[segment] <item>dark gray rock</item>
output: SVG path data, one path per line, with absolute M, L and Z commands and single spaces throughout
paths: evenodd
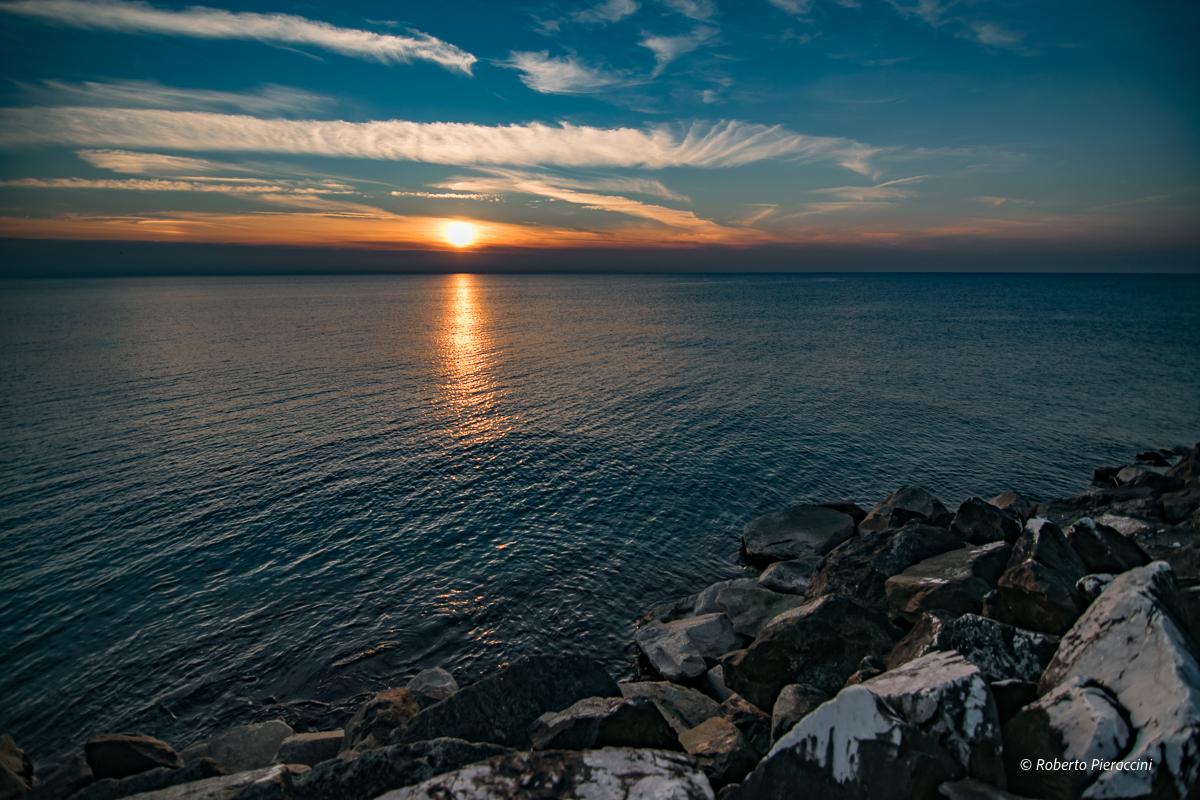
M 1132 761 L 1152 761 L 1154 768 L 1148 771 L 1107 770 L 1098 774 L 1087 791 L 1093 796 L 1113 798 L 1154 797 L 1187 798 L 1200 779 L 1200 654 L 1179 620 L 1188 612 L 1168 564 L 1156 562 L 1121 574 L 1088 609 L 1065 636 L 1038 684 L 1042 696 L 1076 678 L 1097 680 L 1116 700 L 1136 733 L 1132 745 L 1121 758 Z
M 406 686 L 410 691 L 422 693 L 442 699 L 458 691 L 459 687 L 457 683 L 450 673 L 441 667 L 436 667 L 423 670 L 413 677 Z
M 953 649 L 951 642 L 954 618 L 934 612 L 923 614 L 913 627 L 885 657 L 884 662 L 889 670 L 933 652 L 939 652 Z
M 752 587 L 731 587 L 720 590 L 717 597 L 717 605 L 732 624 L 732 632 L 754 638 L 770 620 L 782 613 L 803 604 L 805 598 L 791 594 L 785 594 L 754 586 Z M 721 642 L 724 649 L 712 655 L 722 655 L 740 646 L 741 641 Z
M 1147 486 L 1160 494 L 1177 491 L 1184 488 L 1184 480 L 1165 474 L 1166 470 L 1159 468 L 1140 465 L 1131 465 L 1121 469 L 1116 478 L 1119 485 L 1126 486 Z
M 84 747 L 85 756 L 96 780 L 106 778 L 120 779 L 159 767 L 178 768 L 184 766 L 184 761 L 178 753 L 166 743 L 145 734 L 127 732 L 102 734 L 89 738 Z
M 187 763 L 203 758 L 213 759 L 230 773 L 244 772 L 264 768 L 273 762 L 282 742 L 295 731 L 282 720 L 277 719 L 238 727 L 210 739 L 195 743 L 184 749 L 180 754 Z
M 431 706 L 440 700 L 442 696 L 432 696 L 401 687 L 379 692 L 359 707 L 344 729 L 343 750 L 361 751 L 385 746 L 393 733 L 423 709 Z
M 815 553 L 823 554 L 855 534 L 855 522 L 849 515 L 825 507 L 813 505 L 797 505 L 761 516 L 746 524 L 743 530 L 743 550 L 748 561 L 759 563 L 794 559 Z
M 720 713 L 720 705 L 709 697 L 696 690 L 677 685 L 669 682 L 630 682 L 618 684 L 621 694 L 625 698 L 645 698 L 653 701 L 677 734 L 695 726 Z
M 990 680 L 1019 680 L 1037 683 L 1059 646 L 1059 638 L 1021 629 L 976 615 L 965 615 L 955 621 L 950 639 L 951 647 L 971 663 L 980 668 Z
M 938 787 L 939 794 L 949 800 L 1029 800 L 1027 799 L 990 785 L 973 779 L 965 779 L 960 781 L 945 783 Z
M 903 634 L 881 612 L 856 600 L 838 595 L 831 595 L 786 612 L 772 620 L 749 648 L 724 656 L 721 661 L 727 686 L 760 708 L 772 707 L 781 689 L 790 683 L 807 683 L 831 694 L 837 691 L 856 670 L 863 657 L 870 655 L 881 657 L 887 654 Z
M 970 546 L 946 552 L 920 562 L 886 580 L 885 589 L 890 606 L 908 621 L 916 621 L 924 612 L 940 612 L 951 617 L 981 611 L 984 596 L 995 587 L 1010 558 L 1013 548 L 1003 541 L 996 541 L 980 547 Z
M 652 621 L 666 623 L 692 615 L 694 611 L 699 593 L 661 603 L 655 606 L 638 621 L 638 628 Z
M 1017 492 L 1010 490 L 994 497 L 987 502 L 999 509 L 1008 511 L 1016 515 L 1023 523 L 1034 507 L 1035 503 Z
M 1148 564 L 1151 559 L 1136 542 L 1108 526 L 1096 523 L 1093 519 L 1085 517 L 1074 523 L 1066 532 L 1068 542 L 1080 558 L 1089 573 L 1117 574 L 1136 567 Z
M 1005 724 L 1019 713 L 1021 709 L 1038 699 L 1036 682 L 1009 679 L 992 681 L 990 686 L 997 708 L 997 715 L 1002 728 Z
M 887 579 L 924 560 L 964 546 L 963 542 L 946 529 L 918 523 L 911 523 L 897 530 L 863 533 L 834 549 L 810 580 L 805 597 L 810 600 L 833 594 L 850 596 L 879 608 L 887 608 L 885 584 Z
M 294 783 L 301 776 L 309 771 L 308 767 L 300 765 L 274 765 L 269 767 L 178 784 L 129 796 L 138 800 L 292 800 Z
M 1029 630 L 1061 636 L 1070 627 L 1086 607 L 1086 601 L 1075 588 L 1075 583 L 1088 572 L 1057 526 L 1045 519 L 1035 518 L 1027 523 L 1025 531 L 1015 545 L 1008 567 L 999 580 L 996 589 L 984 599 L 984 616 Z
M 576 800 L 581 797 L 602 800 L 713 800 L 712 788 L 694 759 L 682 753 L 620 748 L 607 748 L 593 751 L 542 751 L 498 756 L 428 780 L 420 784 L 384 794 L 378 800 L 540 800 Z
M 756 753 L 755 761 L 769 751 L 771 743 L 771 716 L 739 695 L 735 694 L 720 704 L 717 716 L 730 722 L 737 728 Z
M 528 734 L 534 750 L 554 749 L 579 750 L 607 747 L 626 747 L 660 749 L 679 749 L 679 740 L 654 702 L 647 698 L 596 698 L 580 700 L 563 711 L 545 713 L 531 724 Z
M 514 751 L 497 745 L 469 743 L 461 740 L 443 738 L 409 744 L 390 746 L 364 752 L 350 760 L 337 759 L 321 763 L 294 786 L 294 800 L 371 800 L 386 792 L 419 783 L 440 774 L 453 771 L 474 763 Z
M 950 527 L 951 532 L 970 544 L 983 545 L 995 542 L 1015 542 L 1022 532 L 1022 522 L 1018 514 L 977 498 L 969 498 L 961 504 Z
M 1163 518 L 1173 524 L 1186 523 L 1200 508 L 1200 488 L 1190 488 L 1165 494 L 1161 498 Z
M 858 670 L 847 679 L 845 686 L 850 686 L 859 684 L 883 674 L 887 669 L 886 663 L 881 659 L 871 656 L 866 656 L 860 664 Z
M 94 777 L 83 754 L 77 754 L 55 768 L 46 771 L 38 776 L 33 790 L 25 796 L 25 800 L 62 800 L 93 783 Z
M 17 746 L 14 739 L 8 734 L 0 735 L 0 800 L 15 800 L 29 792 L 34 781 L 34 765 L 25 752 Z
M 275 757 L 277 763 L 306 765 L 312 767 L 319 763 L 336 757 L 341 750 L 344 740 L 344 730 L 336 730 L 295 734 L 289 737 L 282 742 Z
M 831 699 L 829 694 L 813 686 L 804 684 L 791 684 L 782 689 L 772 709 L 771 743 L 775 743 L 787 733 L 801 720 L 823 703 Z
M 1089 604 L 1100 596 L 1104 590 L 1116 577 L 1116 575 L 1110 574 L 1089 574 L 1080 579 L 1076 584 L 1076 588 L 1084 597 Z
M 765 569 L 758 581 L 758 585 L 763 588 L 782 593 L 803 596 L 813 573 L 822 560 L 818 557 L 814 556 L 810 558 L 776 562 Z
M 1137 455 L 1135 459 L 1138 463 L 1157 467 L 1168 468 L 1172 465 L 1164 458 L 1163 454 L 1157 451 L 1147 451 Z
M 720 612 L 673 621 L 666 624 L 655 622 L 647 623 L 635 633 L 635 642 L 659 674 L 668 680 L 677 681 L 698 677 L 706 671 L 706 658 L 714 658 L 740 647 L 743 641 L 735 632 L 729 618 Z
M 1008 784 L 1015 791 L 1047 800 L 1076 800 L 1100 772 L 1102 763 L 1116 761 L 1124 754 L 1131 739 L 1131 733 L 1118 702 L 1094 681 L 1075 678 L 1057 687 L 1019 712 L 1003 727 L 1004 755 Z M 1068 770 L 1023 769 L 1021 763 L 1027 759 L 1035 764 L 1040 760 L 1081 762 L 1085 768 Z
M 392 735 L 390 744 L 402 744 L 446 737 L 518 747 L 528 747 L 527 729 L 534 720 L 548 711 L 559 711 L 586 697 L 614 697 L 620 694 L 616 684 L 601 665 L 580 655 L 535 655 L 524 657 L 418 713 Z
M 1163 521 L 1106 513 L 1097 517 L 1095 521 L 1099 524 L 1108 526 L 1137 543 L 1152 559 L 1170 561 L 1176 556 L 1176 552 L 1197 538 L 1194 531 L 1184 526 L 1175 526 Z
M 860 531 L 880 531 L 890 528 L 897 528 L 916 520 L 932 520 L 949 513 L 943 504 L 922 488 L 903 487 L 876 505 L 859 526 Z
M 758 763 L 759 757 L 735 725 L 721 717 L 714 717 L 680 735 L 679 740 L 688 753 L 697 758 L 713 787 L 718 788 L 741 781 Z
M 817 504 L 823 507 L 832 509 L 850 516 L 853 520 L 856 526 L 862 522 L 867 516 L 867 512 L 856 504 L 850 501 L 834 501 Z
M 1200 477 L 1200 444 L 1198 444 L 1192 450 L 1187 453 L 1174 465 L 1165 472 L 1167 476 L 1186 481 Z
M 72 796 L 72 800 L 115 800 L 143 793 L 157 791 L 182 784 L 194 782 L 229 774 L 229 771 L 210 758 L 200 758 L 187 763 L 184 767 L 176 769 L 160 767 L 118 780 L 107 778 L 96 781 Z
M 749 588 L 757 586 L 757 578 L 738 578 L 719 581 L 709 586 L 696 595 L 696 600 L 692 612 L 686 616 L 700 616 L 715 613 L 719 613 L 723 610 L 717 605 L 717 597 L 722 590 L 733 587 L 740 588 Z
M 734 694 L 726 685 L 724 679 L 724 671 L 722 666 L 718 664 L 707 671 L 704 677 L 702 689 L 709 697 L 714 699 L 719 703 L 724 701 Z

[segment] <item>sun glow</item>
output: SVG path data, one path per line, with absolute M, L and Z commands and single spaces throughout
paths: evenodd
M 445 234 L 448 242 L 455 247 L 465 247 L 471 244 L 475 237 L 475 230 L 470 224 L 461 221 L 454 222 L 447 226 Z

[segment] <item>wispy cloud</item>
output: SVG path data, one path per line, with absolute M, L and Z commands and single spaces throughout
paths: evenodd
M 971 40 L 983 45 L 1004 48 L 1015 48 L 1020 46 L 1020 42 L 1025 37 L 1024 33 L 1011 31 L 996 23 L 975 21 L 969 24 L 967 30 L 960 32 L 957 36 Z
M 1015 205 L 1030 204 L 1034 201 L 1014 198 L 990 196 L 978 196 L 971 198 L 973 201 L 983 203 L 994 207 L 998 207 L 1006 205 Z
M 283 153 L 465 165 L 490 165 L 584 167 L 638 167 L 654 169 L 676 166 L 711 168 L 732 167 L 775 158 L 799 162 L 828 161 L 864 174 L 870 172 L 870 160 L 882 150 L 850 139 L 800 135 L 781 126 L 767 126 L 738 121 L 671 126 L 608 129 L 564 124 L 554 126 L 537 123 L 494 127 L 462 123 L 422 123 L 396 120 L 359 123 L 339 121 L 264 119 L 196 112 L 126 109 L 70 108 L 0 108 L 0 146 L 23 147 L 63 144 L 88 148 Z
M 92 166 L 120 173 L 174 177 L 219 172 L 253 172 L 257 170 L 240 165 L 171 155 L 115 150 L 79 150 L 76 155 Z
M 81 189 L 97 189 L 130 191 L 177 192 L 211 192 L 233 194 L 348 194 L 353 193 L 353 186 L 333 185 L 298 187 L 281 182 L 225 183 L 208 182 L 199 180 L 185 181 L 153 179 L 105 179 L 57 178 L 50 179 L 25 178 L 0 181 L 0 186 L 24 188 Z
M 574 56 L 561 57 L 550 57 L 547 51 L 534 52 L 513 52 L 507 60 L 499 64 L 520 71 L 522 82 L 532 90 L 545 94 L 591 94 L 618 86 L 631 84 L 633 80 L 626 74 L 587 65 Z
M 419 31 L 411 31 L 409 36 L 385 35 L 363 30 L 344 28 L 294 15 L 239 12 L 195 6 L 179 11 L 164 10 L 136 0 L 104 0 L 97 2 L 82 0 L 16 0 L 12 2 L 0 2 L 0 11 L 41 19 L 48 22 L 82 28 L 115 31 L 132 34 L 154 34 L 206 39 L 253 40 L 271 44 L 306 45 L 352 57 L 388 63 L 406 63 L 416 60 L 430 61 L 448 69 L 470 74 L 476 57 L 451 44 Z
M 490 202 L 497 202 L 502 200 L 501 195 L 494 194 L 472 193 L 444 192 L 439 193 L 423 192 L 401 191 L 392 191 L 390 196 L 405 197 L 411 197 L 435 199 L 447 199 L 470 200 Z
M 45 80 L 40 85 L 16 84 L 23 94 L 35 105 L 92 105 L 125 108 L 149 108 L 224 112 L 239 111 L 255 115 L 289 115 L 308 114 L 332 104 L 331 98 L 302 90 L 270 84 L 249 92 L 233 92 L 182 88 L 166 86 L 154 81 L 140 80 L 71 83 L 57 80 Z
M 914 176 L 907 178 L 895 180 L 871 186 L 851 186 L 835 187 L 812 190 L 815 194 L 830 194 L 846 202 L 861 203 L 884 202 L 905 199 L 913 196 L 917 193 L 906 185 L 920 182 L 930 176 Z
M 573 21 L 582 23 L 605 24 L 613 23 L 632 15 L 639 10 L 639 3 L 634 0 L 607 0 L 590 7 L 574 12 L 569 16 Z
M 526 191 L 529 186 L 551 186 L 558 190 L 567 189 L 641 194 L 690 203 L 689 198 L 668 188 L 658 181 L 640 178 L 584 178 L 568 177 L 542 172 L 536 173 L 512 170 L 485 170 L 490 176 L 483 178 L 472 178 L 460 177 L 438 185 L 442 188 L 462 188 L 469 185 L 475 187 L 472 191 L 477 191 L 481 186 L 492 185 L 498 188 L 506 185 L 510 190 L 521 193 L 541 193 Z
M 770 4 L 790 15 L 801 17 L 810 13 L 812 9 L 814 0 L 767 0 Z
M 660 0 L 662 4 L 687 17 L 702 22 L 710 20 L 717 14 L 717 7 L 713 0 Z
M 899 0 L 887 0 L 890 5 L 903 15 L 916 17 L 935 27 L 944 23 L 947 17 L 948 9 L 957 3 L 957 0 L 919 0 L 913 5 L 902 4 Z
M 713 27 L 704 25 L 696 25 L 689 34 L 670 36 L 648 36 L 640 42 L 641 46 L 651 50 L 654 54 L 656 59 L 656 66 L 653 74 L 657 75 L 671 62 L 680 56 L 697 49 L 712 39 L 717 34 L 717 29 Z

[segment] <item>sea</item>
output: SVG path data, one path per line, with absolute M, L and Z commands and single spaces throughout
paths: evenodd
M 1087 491 L 1095 466 L 1128 464 L 1142 449 L 1191 447 L 1200 436 L 1200 279 L 1195 276 L 962 274 L 725 275 L 464 275 L 196 278 L 0 281 L 0 726 L 42 766 L 65 760 L 93 733 L 143 731 L 179 747 L 243 723 L 282 717 L 299 730 L 339 728 L 362 699 L 438 665 L 464 685 L 526 653 L 578 653 L 599 660 L 616 679 L 634 673 L 633 622 L 652 605 L 750 571 L 739 559 L 740 530 L 752 518 L 791 504 L 849 499 L 867 508 L 901 486 L 924 486 L 948 505 L 1013 489 L 1038 500 Z

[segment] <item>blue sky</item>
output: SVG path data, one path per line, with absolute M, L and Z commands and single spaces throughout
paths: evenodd
M 0 92 L 0 237 L 234 243 L 389 249 L 447 249 L 450 224 L 470 225 L 472 249 L 774 247 L 984 248 L 1016 243 L 1034 247 L 1179 247 L 1195 253 L 1200 187 L 1197 153 L 1197 5 L 1185 3 L 877 0 L 608 0 L 598 3 L 391 2 L 182 4 L 75 0 L 0 0 L 4 79 Z

